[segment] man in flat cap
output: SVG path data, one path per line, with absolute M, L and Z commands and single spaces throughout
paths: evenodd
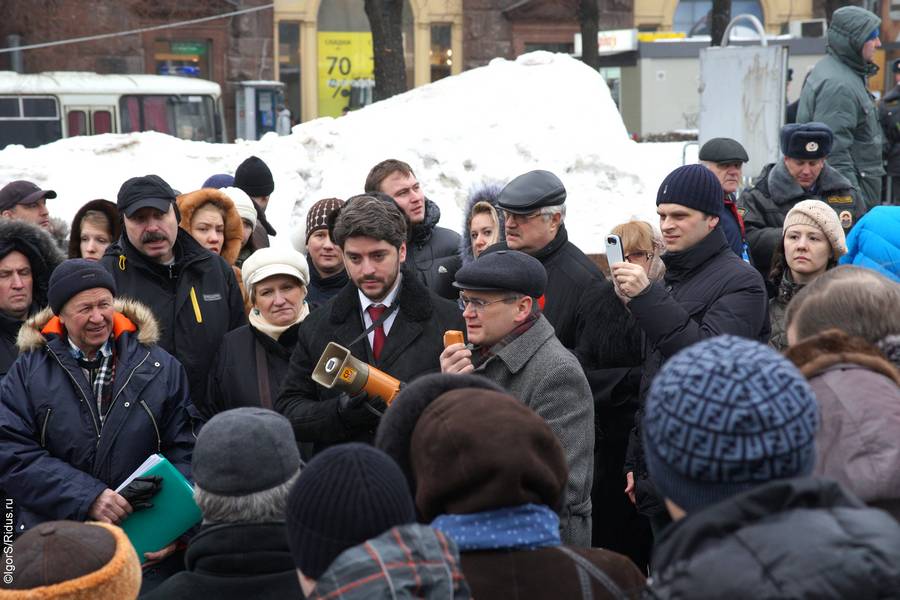
M 885 172 L 882 162 L 882 133 L 874 103 L 867 87 L 867 78 L 879 69 L 874 63 L 877 49 L 881 47 L 879 32 L 881 20 L 876 14 L 858 6 L 845 6 L 834 11 L 827 33 L 827 56 L 818 62 L 810 73 L 801 93 L 797 117 L 797 123 L 820 122 L 829 126 L 834 134 L 834 145 L 828 160 L 830 165 L 843 175 L 860 193 L 866 209 L 881 203 L 882 180 Z
M 440 357 L 442 373 L 478 373 L 496 382 L 544 418 L 559 439 L 565 451 L 570 471 L 564 507 L 560 522 L 563 543 L 590 548 L 591 538 L 591 490 L 593 474 L 594 414 L 591 391 L 578 361 L 556 338 L 553 328 L 542 312 L 536 300 L 544 294 L 547 283 L 546 271 L 537 259 L 524 253 L 510 250 L 499 250 L 482 256 L 459 269 L 453 285 L 460 290 L 459 304 L 463 312 L 469 345 L 453 344 L 444 349 Z
M 158 175 L 129 178 L 120 188 L 117 203 L 123 222 L 122 237 L 109 246 L 101 262 L 113 276 L 121 295 L 142 300 L 153 311 L 160 328 L 159 345 L 182 363 L 188 375 L 192 399 L 201 413 L 206 413 L 206 384 L 210 366 L 225 334 L 247 322 L 242 296 L 233 271 L 224 259 L 201 246 L 192 236 L 178 226 L 179 218 L 174 190 Z
M 711 138 L 699 150 L 699 160 L 717 176 L 724 191 L 723 205 L 720 217 L 720 224 L 728 242 L 733 251 L 740 257 L 749 261 L 749 250 L 745 240 L 745 233 L 743 220 L 736 204 L 736 194 L 741 184 L 743 165 L 750 160 L 745 149 L 740 143 L 732 138 Z
M 856 189 L 842 174 L 826 162 L 833 147 L 833 135 L 831 129 L 823 123 L 786 124 L 781 131 L 781 144 L 782 160 L 765 166 L 753 186 L 744 190 L 739 198 L 738 205 L 742 212 L 754 264 L 766 278 L 769 273 L 774 252 L 782 238 L 782 228 L 786 215 L 801 200 L 816 199 L 827 202 L 838 214 L 846 233 L 867 210 Z
M 534 256 L 543 264 L 547 274 L 547 290 L 541 307 L 546 318 L 554 328 L 559 341 L 567 348 L 575 348 L 583 316 L 580 302 L 586 289 L 595 281 L 603 279 L 600 269 L 579 249 L 569 241 L 564 223 L 566 192 L 564 185 L 555 174 L 543 170 L 534 170 L 516 177 L 505 186 L 497 200 L 505 219 L 506 247 Z

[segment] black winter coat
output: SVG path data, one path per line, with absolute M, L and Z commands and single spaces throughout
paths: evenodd
M 584 294 L 593 282 L 605 279 L 601 271 L 582 251 L 569 241 L 565 227 L 561 226 L 554 240 L 533 255 L 543 264 L 547 273 L 547 283 L 544 299 L 543 314 L 554 327 L 557 337 L 566 349 L 576 349 L 579 334 L 585 324 L 584 313 L 586 308 L 583 304 Z
M 893 176 L 900 176 L 900 84 L 886 93 L 879 104 L 879 119 L 884 133 L 885 145 L 885 166 L 887 174 Z
M 768 343 L 770 329 L 766 289 L 761 276 L 753 267 L 736 256 L 730 248 L 720 228 L 716 228 L 695 246 L 684 251 L 664 253 L 662 259 L 666 266 L 664 281 L 651 284 L 645 291 L 631 300 L 629 308 L 644 333 L 647 347 L 641 385 L 641 402 L 645 398 L 653 378 L 666 360 L 681 350 L 701 340 L 726 334 L 736 335 Z M 646 479 L 647 475 L 640 431 L 642 408 L 635 417 L 625 470 L 634 472 L 637 479 Z
M 772 481 L 689 515 L 667 529 L 658 543 L 654 556 L 650 597 L 664 599 L 800 599 L 819 600 L 855 598 L 897 598 L 900 582 L 900 526 L 885 512 L 869 508 L 835 482 L 824 479 L 805 478 Z
M 16 345 L 16 337 L 23 322 L 0 312 L 0 381 L 18 357 L 18 349 Z
M 116 367 L 112 389 L 113 401 L 101 428 L 89 382 L 71 354 L 59 320 L 47 308 L 25 324 L 18 340 L 22 355 L 0 384 L 0 485 L 16 502 L 18 517 L 17 533 L 46 520 L 86 520 L 91 503 L 106 488 L 114 489 L 152 454 L 161 453 L 189 479 L 194 440 L 188 413 L 189 401 L 186 375 L 180 363 L 154 343 L 158 329 L 150 311 L 137 303 L 117 301 L 114 325 Z
M 244 600 L 248 599 L 263 600 L 302 599 L 302 594 L 287 539 L 284 523 L 230 523 L 203 526 L 191 540 L 185 554 L 186 570 L 172 576 L 151 592 L 142 596 L 142 600 Z
M 306 301 L 312 310 L 324 304 L 338 293 L 349 281 L 346 271 L 342 270 L 337 273 L 324 278 L 320 275 L 313 264 L 309 254 L 307 254 L 307 262 L 310 276 L 310 280 L 307 286 L 307 292 Z
M 348 441 L 373 442 L 375 429 L 355 430 L 346 427 L 337 413 L 337 390 L 323 388 L 311 380 L 311 373 L 328 343 L 333 341 L 349 349 L 355 358 L 365 361 L 406 384 L 421 375 L 440 371 L 439 355 L 443 349 L 443 335 L 446 330 L 464 330 L 461 312 L 456 304 L 429 291 L 405 268 L 397 299 L 399 306 L 379 360 L 375 362 L 367 336 L 350 345 L 364 330 L 357 287 L 352 283 L 347 284 L 332 300 L 312 313 L 300 324 L 298 345 L 295 349 L 275 409 L 291 420 L 298 443 L 312 442 L 314 453 L 336 443 Z
M 437 292 L 441 286 L 441 279 L 438 271 L 442 259 L 459 254 L 460 235 L 452 230 L 437 226 L 441 214 L 438 205 L 432 201 L 426 199 L 426 210 L 423 222 L 412 227 L 410 233 L 410 240 L 407 246 L 407 265 L 414 268 L 415 275 L 419 282 L 432 291 Z
M 220 412 L 243 406 L 273 408 L 288 368 L 292 351 L 296 345 L 300 324 L 296 323 L 282 334 L 277 341 L 248 324 L 226 334 L 210 370 L 206 407 L 209 413 L 202 415 L 208 418 Z M 265 399 L 260 397 L 258 363 L 258 353 L 262 353 L 266 364 L 266 375 L 269 387 L 269 397 Z
M 247 323 L 242 296 L 232 268 L 221 257 L 210 252 L 201 246 L 183 229 L 179 228 L 175 248 L 176 261 L 172 267 L 163 266 L 150 260 L 134 248 L 124 235 L 108 248 L 101 262 L 112 274 L 116 282 L 118 295 L 138 299 L 152 310 L 161 328 L 160 346 L 179 360 L 187 372 L 192 398 L 200 413 L 209 412 L 203 405 L 207 396 L 205 390 L 210 367 L 224 336 L 227 332 Z

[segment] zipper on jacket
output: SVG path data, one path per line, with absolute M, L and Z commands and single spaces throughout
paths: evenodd
M 41 430 L 41 447 L 46 449 L 46 434 L 48 425 L 52 411 L 52 408 L 48 408 L 45 416 Z
M 77 389 L 81 396 L 81 401 L 85 403 L 91 416 L 95 429 L 97 440 L 97 444 L 99 444 L 100 434 L 100 427 L 96 416 L 91 406 L 91 402 L 87 400 L 87 397 L 84 393 L 80 385 L 72 374 L 63 364 L 59 357 L 47 346 L 47 352 L 53 356 L 62 369 L 69 377 L 73 384 Z
M 192 304 L 196 321 L 202 325 L 203 320 L 202 315 L 195 290 L 196 289 L 192 286 L 190 290 L 190 297 Z
M 161 454 L 161 439 L 159 429 L 157 425 L 156 421 L 151 411 L 145 401 L 141 399 L 140 404 L 144 409 L 147 413 L 153 425 L 157 438 L 157 446 L 158 448 L 157 452 Z

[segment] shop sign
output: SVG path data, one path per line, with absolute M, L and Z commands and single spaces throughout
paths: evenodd
M 178 41 L 172 41 L 170 44 L 170 50 L 172 54 L 191 55 L 201 55 L 206 53 L 207 48 L 207 44 L 204 42 Z
M 686 39 L 686 33 L 682 32 L 639 32 L 637 35 L 639 42 L 647 43 L 662 40 Z
M 597 37 L 598 51 L 601 56 L 633 51 L 637 49 L 637 29 L 625 29 L 623 30 L 617 30 L 599 31 Z M 576 33 L 574 43 L 574 52 L 575 56 L 582 56 L 582 38 L 580 33 Z
M 353 89 L 368 85 L 370 87 L 374 77 L 373 45 L 371 32 L 318 32 L 318 108 L 319 116 L 340 117 L 349 106 Z

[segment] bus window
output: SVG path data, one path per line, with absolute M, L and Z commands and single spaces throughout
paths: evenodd
M 10 144 L 20 144 L 26 147 L 36 147 L 60 139 L 62 135 L 62 126 L 59 114 L 57 101 L 55 97 L 26 96 L 5 96 L 0 98 L 0 149 Z
M 112 119 L 111 112 L 106 110 L 97 110 L 92 112 L 93 126 L 93 133 L 97 134 L 112 133 Z
M 87 121 L 85 112 L 80 110 L 72 110 L 67 113 L 67 118 L 68 136 L 71 137 L 81 135 L 86 135 L 90 132 L 87 131 Z
M 148 95 L 136 96 L 121 96 L 120 107 L 123 132 L 154 130 L 188 140 L 216 142 L 215 114 L 212 98 L 206 96 Z

